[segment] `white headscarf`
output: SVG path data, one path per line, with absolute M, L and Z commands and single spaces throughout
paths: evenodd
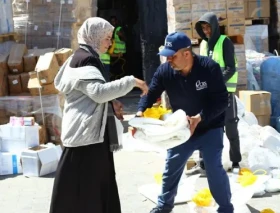
M 91 17 L 93 18 L 88 18 L 82 25 L 79 30 L 77 36 L 79 45 L 80 44 L 85 44 L 91 46 L 99 55 L 100 53 L 100 49 L 101 41 L 107 36 L 111 33 L 113 32 L 114 28 L 109 22 L 104 19 L 97 17 Z

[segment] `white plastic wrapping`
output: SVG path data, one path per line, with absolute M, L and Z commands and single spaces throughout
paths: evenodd
M 185 112 L 183 110 L 179 110 L 168 116 L 165 121 L 149 118 L 134 118 L 129 121 L 129 125 L 136 128 L 136 132 L 134 135 L 134 139 L 145 141 L 145 142 L 155 144 L 166 149 L 168 149 L 179 145 L 185 142 L 189 139 L 190 135 L 189 124 L 187 120 Z
M 0 124 L 5 124 L 9 122 L 9 117 L 14 116 L 35 117 L 35 122 L 41 125 L 45 125 L 47 132 L 49 136 L 49 142 L 60 142 L 61 126 L 62 116 L 62 112 L 61 108 L 63 104 L 63 100 L 60 95 L 49 95 L 47 96 L 42 96 L 42 104 L 39 96 L 10 96 L 0 98 Z
M 9 33 L 14 32 L 13 12 L 12 7 L 12 0 L 0 0 L 0 34 L 5 34 Z

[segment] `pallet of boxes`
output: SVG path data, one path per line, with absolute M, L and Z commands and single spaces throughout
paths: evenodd
M 41 176 L 55 172 L 61 151 L 61 144 L 60 137 L 63 102 L 63 96 L 58 93 L 53 84 L 54 79 L 60 67 L 72 53 L 72 50 L 65 48 L 57 50 L 49 48 L 45 49 L 27 49 L 25 44 L 14 43 L 11 47 L 9 53 L 0 57 L 0 80 L 7 83 L 1 86 L 0 109 L 0 159 L 0 175 L 17 174 L 22 173 L 27 176 Z

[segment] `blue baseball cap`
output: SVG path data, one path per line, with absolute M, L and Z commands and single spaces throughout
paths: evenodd
M 165 57 L 172 56 L 179 50 L 183 48 L 186 48 L 191 47 L 191 40 L 187 37 L 185 33 L 179 32 L 175 32 L 166 36 L 164 47 L 158 54 L 158 55 L 165 56 Z

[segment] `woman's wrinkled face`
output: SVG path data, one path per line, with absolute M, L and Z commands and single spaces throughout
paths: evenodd
M 110 46 L 111 46 L 112 42 L 111 43 L 112 37 L 112 31 L 111 33 L 101 40 L 100 48 L 100 52 L 102 53 L 106 53 Z

